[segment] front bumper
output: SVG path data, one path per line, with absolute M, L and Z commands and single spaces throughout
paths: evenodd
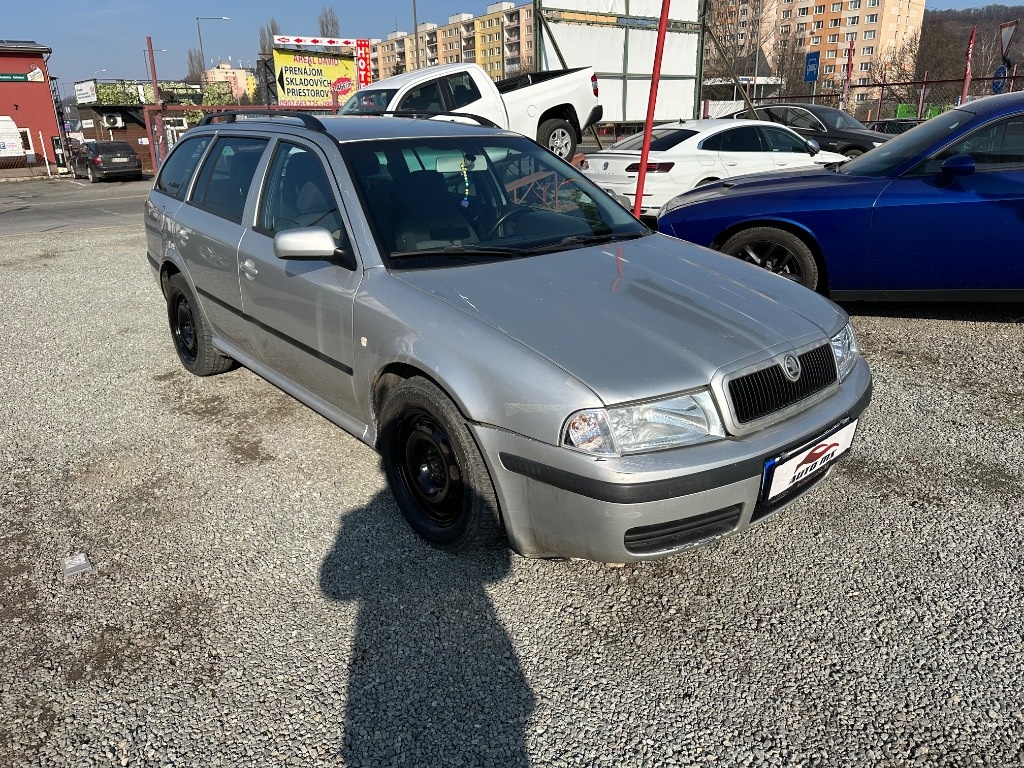
M 827 475 L 829 468 L 811 476 L 797 488 L 769 501 L 763 500 L 764 462 L 819 438 L 833 428 L 857 419 L 870 402 L 872 387 L 868 366 L 862 358 L 835 394 L 779 424 L 750 435 L 648 454 L 602 459 L 542 443 L 498 429 L 475 425 L 473 431 L 489 466 L 512 548 L 527 557 L 574 557 L 606 562 L 629 562 L 660 558 L 742 531 L 795 501 Z

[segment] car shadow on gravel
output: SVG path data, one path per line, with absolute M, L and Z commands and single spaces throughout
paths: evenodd
M 391 494 L 382 492 L 363 508 L 343 514 L 335 545 L 320 566 L 320 588 L 329 600 L 358 602 L 358 619 L 349 663 L 342 755 L 346 766 L 406 765 L 411 766 L 462 765 L 527 766 L 525 728 L 535 700 L 517 659 L 512 644 L 487 595 L 486 587 L 508 575 L 511 556 L 506 546 L 457 556 L 434 550 L 415 537 L 402 520 Z
M 861 316 L 930 319 L 970 322 L 1024 323 L 1024 302 L 953 302 L 949 303 L 933 302 L 839 302 L 852 317 Z

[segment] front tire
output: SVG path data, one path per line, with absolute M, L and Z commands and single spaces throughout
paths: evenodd
M 571 123 L 563 119 L 551 119 L 541 123 L 538 133 L 538 142 L 554 154 L 567 161 L 571 160 L 575 153 L 577 144 L 575 131 Z
M 846 158 L 853 159 L 860 156 L 864 154 L 864 150 L 854 147 L 846 149 L 843 153 Z
M 233 366 L 233 360 L 219 352 L 212 344 L 212 333 L 185 278 L 180 274 L 174 274 L 168 282 L 167 303 L 168 320 L 174 346 L 183 367 L 195 376 L 209 376 L 225 372 Z
M 380 411 L 381 434 L 380 447 L 385 473 L 399 508 L 409 525 L 432 546 L 454 552 L 468 551 L 494 543 L 501 530 L 497 499 L 488 470 L 464 419 L 450 399 L 432 383 L 421 377 L 414 377 L 403 381 L 387 394 Z
M 819 283 L 819 269 L 813 254 L 807 244 L 797 236 L 787 231 L 771 227 L 754 227 L 737 233 L 727 240 L 720 250 L 724 253 L 736 257 L 793 281 L 799 283 L 812 290 L 817 290 Z

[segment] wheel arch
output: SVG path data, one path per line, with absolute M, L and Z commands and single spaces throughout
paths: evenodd
M 823 252 L 817 239 L 811 231 L 801 224 L 789 220 L 769 219 L 746 220 L 732 225 L 717 234 L 709 246 L 715 250 L 721 250 L 722 246 L 733 236 L 748 229 L 759 227 L 770 227 L 785 231 L 799 238 L 811 251 L 819 270 L 819 282 L 816 292 L 827 296 L 829 292 L 829 280 L 828 269 Z
M 382 367 L 373 378 L 370 389 L 371 401 L 371 415 L 374 422 L 374 449 L 379 451 L 381 434 L 380 423 L 381 407 L 391 392 L 404 381 L 416 377 L 421 377 L 434 385 L 452 402 L 462 418 L 471 420 L 466 411 L 465 405 L 457 398 L 446 384 L 422 368 L 405 362 L 391 362 Z
M 537 132 L 545 121 L 553 119 L 563 119 L 570 123 L 576 135 L 577 143 L 582 139 L 582 130 L 574 108 L 571 104 L 565 103 L 549 108 L 540 115 L 537 122 Z

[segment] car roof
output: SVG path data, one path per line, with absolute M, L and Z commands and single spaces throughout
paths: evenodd
M 1024 107 L 1024 91 L 1016 91 L 1001 94 L 984 96 L 961 105 L 957 109 L 973 113 L 981 117 L 985 117 L 1005 112 L 1013 111 Z

